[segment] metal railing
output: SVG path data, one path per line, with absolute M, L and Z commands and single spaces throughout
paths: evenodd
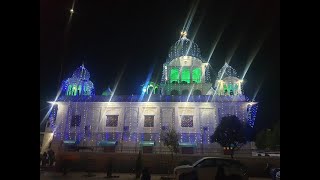
M 64 146 L 63 151 L 67 151 L 88 152 L 92 152 L 119 153 L 129 153 L 138 154 L 140 150 L 141 151 L 143 152 L 143 148 L 139 146 L 134 147 L 132 146 L 124 146 L 118 145 L 113 147 L 111 146 L 107 147 L 99 146 L 81 146 L 65 147 Z M 223 155 L 224 153 L 222 148 L 205 148 L 197 147 L 192 149 L 194 151 L 191 154 L 213 155 Z M 152 147 L 152 151 L 147 153 L 154 154 L 171 154 L 171 151 L 169 150 L 165 147 Z M 235 155 L 251 155 L 253 150 L 249 149 L 242 149 L 235 151 Z M 182 154 L 181 147 L 179 153 L 177 154 Z

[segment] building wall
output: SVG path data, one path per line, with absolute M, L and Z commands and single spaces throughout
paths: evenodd
M 192 141 L 190 142 L 209 144 L 209 138 L 213 133 L 221 117 L 231 114 L 238 116 L 241 121 L 246 121 L 246 113 L 247 102 L 215 102 L 211 103 L 201 102 L 129 102 L 73 102 L 69 103 L 65 102 L 59 102 L 56 122 L 54 125 L 54 137 L 56 142 L 68 139 L 85 139 L 85 145 L 96 145 L 97 141 L 106 140 L 115 140 L 120 141 L 123 136 L 124 146 L 131 146 L 136 145 L 135 141 L 147 140 L 153 140 L 160 143 L 160 133 L 163 126 L 168 127 L 174 126 L 177 131 L 181 136 L 181 141 Z M 118 115 L 118 123 L 117 127 L 106 127 L 106 121 L 107 115 Z M 193 127 L 181 127 L 182 115 L 189 115 L 193 116 Z M 144 121 L 145 115 L 154 115 L 154 127 L 144 127 Z M 79 127 L 70 127 L 70 123 L 73 115 L 81 115 L 81 122 Z M 86 125 L 91 125 L 91 136 L 87 138 L 84 134 Z M 124 130 L 125 125 L 129 130 Z

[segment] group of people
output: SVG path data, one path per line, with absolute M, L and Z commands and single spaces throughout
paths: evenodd
M 49 149 L 48 152 L 44 152 L 41 156 L 40 154 L 40 162 L 42 166 L 48 166 L 46 165 L 52 166 L 54 165 L 55 159 L 55 154 L 53 150 L 51 149 Z

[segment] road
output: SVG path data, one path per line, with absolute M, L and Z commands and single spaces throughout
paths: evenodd
M 40 180 L 80 180 L 84 179 L 89 180 L 87 179 L 94 180 L 98 180 L 107 179 L 106 177 L 106 173 L 93 173 L 96 175 L 93 177 L 86 177 L 87 173 L 85 172 L 73 172 L 69 173 L 65 176 L 61 176 L 63 175 L 61 173 L 49 172 L 41 172 L 40 175 Z M 135 176 L 134 174 L 130 174 L 120 173 L 122 174 L 116 173 L 111 174 L 114 176 L 118 176 L 120 177 L 112 178 L 107 178 L 110 180 L 135 180 Z M 160 180 L 161 176 L 166 176 L 164 175 L 151 175 L 151 180 Z M 251 180 L 271 180 L 271 178 L 258 178 L 252 177 L 248 179 Z

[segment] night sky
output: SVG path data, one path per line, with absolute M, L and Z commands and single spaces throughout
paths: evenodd
M 158 1 L 102 0 L 76 0 L 73 17 L 68 25 L 72 0 L 41 0 L 40 5 L 40 121 L 48 110 L 49 105 L 46 101 L 54 99 L 63 79 L 70 78 L 74 70 L 84 62 L 91 75 L 91 80 L 95 86 L 96 94 L 100 95 L 108 86 L 113 87 L 118 76 L 123 71 L 116 93 L 120 95 L 141 94 L 141 86 L 144 82 L 150 69 L 154 65 L 153 80 L 161 77 L 162 65 L 166 60 L 170 46 L 177 41 L 188 14 L 194 1 L 182 1 L 164 0 Z M 256 55 L 245 77 L 244 93 L 251 99 L 258 90 L 255 100 L 259 102 L 259 106 L 255 126 L 257 130 L 271 126 L 276 121 L 280 121 L 280 27 L 279 0 L 262 0 L 258 1 L 240 0 L 200 0 L 188 33 L 189 38 L 195 35 L 194 41 L 199 45 L 203 59 L 207 59 L 220 31 L 224 29 L 211 58 L 210 63 L 212 67 L 212 79 L 214 80 L 217 73 L 227 59 L 231 57 L 230 65 L 235 68 L 241 77 L 250 58 L 257 51 Z

